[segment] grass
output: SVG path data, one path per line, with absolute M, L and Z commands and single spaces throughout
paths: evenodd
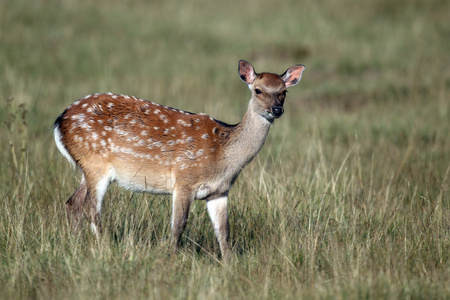
M 450 5 L 447 1 L 288 1 L 277 3 L 265 0 L 214 2 L 138 1 L 17 1 L 0 2 L 0 260 L 0 298 L 94 298 L 337 299 L 399 299 L 445 299 L 450 297 L 450 100 L 450 46 L 448 20 Z M 180 254 L 170 255 L 170 197 L 136 194 L 110 186 L 103 209 L 103 225 L 106 232 L 98 242 L 87 229 L 78 237 L 69 232 L 63 205 L 78 184 L 79 174 L 73 171 L 54 146 L 51 127 L 55 118 L 74 100 L 94 92 L 126 93 L 190 111 L 205 112 L 228 123 L 238 123 L 246 109 L 249 91 L 236 75 L 238 59 L 250 60 L 258 71 L 284 72 L 287 67 L 301 62 L 307 67 L 301 82 L 289 91 L 283 117 L 275 123 L 260 154 L 242 173 L 230 194 L 230 222 L 234 259 L 226 266 L 218 259 L 219 250 L 203 202 L 194 203 Z

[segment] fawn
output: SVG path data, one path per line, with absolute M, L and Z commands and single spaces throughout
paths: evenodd
M 286 94 L 286 88 L 298 84 L 305 67 L 301 65 L 292 66 L 281 75 L 270 73 L 257 73 L 249 62 L 240 60 L 238 69 L 240 78 L 247 84 L 252 93 L 247 112 L 241 122 L 235 125 L 230 125 L 203 114 L 196 114 L 161 105 L 131 96 L 108 93 L 89 95 L 73 103 L 54 122 L 54 137 L 58 149 L 71 164 L 80 168 L 82 173 L 81 184 L 65 204 L 70 225 L 74 231 L 78 231 L 84 216 L 89 220 L 92 230 L 97 237 L 101 231 L 100 223 L 101 205 L 109 184 L 114 181 L 124 188 L 157 194 L 173 194 L 171 225 L 173 245 L 177 248 L 186 225 L 191 202 L 195 199 L 207 200 L 207 208 L 220 246 L 222 257 L 227 260 L 231 254 L 227 205 L 228 193 L 240 172 L 256 155 L 263 145 L 274 119 L 281 117 Z

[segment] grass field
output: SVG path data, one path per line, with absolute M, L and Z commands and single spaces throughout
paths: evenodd
M 19 0 L 0 2 L 0 296 L 4 299 L 124 299 L 169 299 L 450 299 L 450 63 L 449 0 L 280 1 L 132 1 Z M 220 260 L 220 251 L 203 201 L 194 203 L 179 255 L 170 255 L 171 197 L 132 193 L 112 185 L 105 198 L 102 223 L 106 233 L 96 242 L 87 227 L 78 237 L 69 231 L 63 204 L 78 185 L 80 174 L 73 170 L 57 150 L 52 137 L 52 123 L 67 105 L 89 93 L 108 92 L 128 94 L 194 112 L 204 112 L 228 123 L 238 123 L 243 116 L 251 93 L 236 73 L 239 59 L 251 61 L 257 71 L 283 72 L 294 63 L 307 65 L 301 82 L 289 90 L 283 117 L 276 121 L 260 154 L 241 174 L 230 195 L 230 219 L 233 260 L 226 266 Z

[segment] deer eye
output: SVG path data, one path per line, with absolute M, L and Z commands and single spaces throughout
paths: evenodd
M 262 94 L 262 91 L 259 89 L 255 89 L 255 93 L 258 95 Z

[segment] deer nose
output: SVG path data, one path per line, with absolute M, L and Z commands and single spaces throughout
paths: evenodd
M 278 118 L 284 113 L 283 107 L 279 106 L 273 106 L 272 108 L 272 112 L 275 117 Z

